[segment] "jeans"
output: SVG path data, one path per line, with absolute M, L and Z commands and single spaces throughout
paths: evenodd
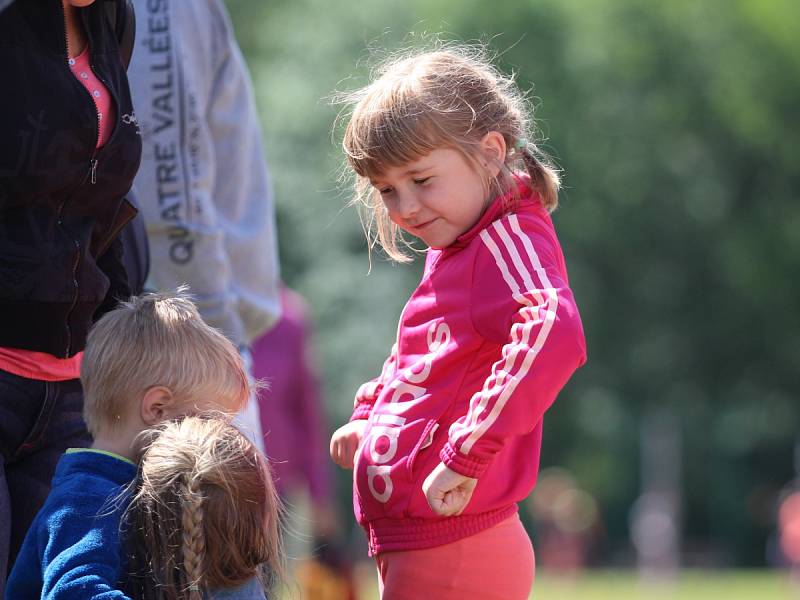
M 68 447 L 87 447 L 92 442 L 82 417 L 83 395 L 79 380 L 52 382 L 32 380 L 0 370 L 0 600 L 4 597 L 6 577 L 12 566 L 31 523 L 47 497 L 57 462 Z

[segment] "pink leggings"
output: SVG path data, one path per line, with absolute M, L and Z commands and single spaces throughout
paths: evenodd
M 448 544 L 428 549 L 382 553 L 376 556 L 382 600 L 418 600 L 427 598 L 433 600 L 528 600 L 533 583 L 535 568 L 533 548 L 517 514 L 497 525 L 473 536 Z

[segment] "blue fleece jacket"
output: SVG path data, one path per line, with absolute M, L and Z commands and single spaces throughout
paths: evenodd
M 6 600 L 17 600 L 38 598 L 52 600 L 121 600 L 129 598 L 117 588 L 123 574 L 123 559 L 119 535 L 120 520 L 125 508 L 124 487 L 135 478 L 136 468 L 133 463 L 111 454 L 88 450 L 72 451 L 63 456 L 57 466 L 50 493 L 27 534 L 8 581 L 6 592 Z

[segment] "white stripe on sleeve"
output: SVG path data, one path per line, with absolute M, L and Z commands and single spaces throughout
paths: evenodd
M 558 304 L 558 296 L 551 284 L 529 237 L 523 233 L 516 215 L 511 215 L 508 220 L 514 236 L 520 240 L 527 256 L 541 283 L 541 288 L 534 284 L 532 274 L 525 265 L 515 243 L 502 221 L 495 222 L 493 228 L 501 239 L 510 256 L 514 267 L 527 289 L 539 303 L 535 306 L 529 298 L 523 295 L 498 247 L 485 229 L 481 234 L 481 239 L 490 251 L 515 300 L 524 307 L 519 310 L 524 319 L 524 323 L 515 323 L 511 330 L 511 340 L 503 349 L 503 359 L 492 366 L 492 374 L 487 380 L 480 394 L 480 399 L 476 404 L 473 396 L 465 423 L 458 427 L 454 425 L 451 432 L 457 440 L 467 435 L 466 439 L 460 446 L 460 453 L 468 454 L 474 445 L 496 421 L 519 383 L 528 373 L 536 357 L 546 341 L 554 323 Z M 537 325 L 541 326 L 533 346 L 529 345 L 532 330 Z M 546 309 L 543 319 L 539 310 L 545 303 L 546 294 Z M 516 366 L 518 354 L 523 354 L 521 363 Z M 485 414 L 486 408 L 494 401 L 489 413 Z

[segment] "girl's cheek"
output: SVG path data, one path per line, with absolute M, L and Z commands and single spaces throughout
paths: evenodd
M 391 221 L 399 225 L 400 223 L 400 219 L 396 209 L 397 209 L 396 203 L 389 199 L 382 198 L 382 201 L 384 206 Z

